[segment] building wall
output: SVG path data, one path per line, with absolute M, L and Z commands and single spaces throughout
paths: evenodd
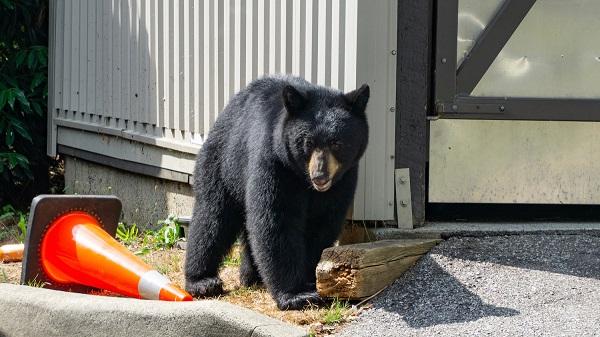
M 51 0 L 50 40 L 49 137 L 48 153 L 53 156 L 61 145 L 112 158 L 126 156 L 134 152 L 136 156 L 119 159 L 170 170 L 176 174 L 192 175 L 189 157 L 196 154 L 216 117 L 231 96 L 252 80 L 265 74 L 286 73 L 301 76 L 312 82 L 349 91 L 364 83 L 370 83 L 372 95 L 367 112 L 371 129 L 369 146 L 361 165 L 353 215 L 354 219 L 377 220 L 394 220 L 394 153 L 396 34 L 397 0 L 172 0 Z M 98 142 L 98 136 L 117 137 L 127 144 L 115 146 Z M 152 148 L 152 158 L 140 154 L 147 146 Z M 123 146 L 138 148 L 125 154 Z
M 130 224 L 135 223 L 141 228 L 156 228 L 157 221 L 164 219 L 171 214 L 179 216 L 188 216 L 192 215 L 193 199 L 191 186 L 187 183 L 179 182 L 137 174 L 84 160 L 70 156 L 65 157 L 65 192 L 71 194 L 84 194 L 115 195 L 121 199 L 123 204 L 122 220 Z

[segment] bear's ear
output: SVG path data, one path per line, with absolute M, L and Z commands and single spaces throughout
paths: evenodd
M 286 85 L 283 89 L 282 97 L 283 99 L 283 103 L 288 113 L 293 114 L 299 111 L 305 105 L 306 99 L 297 89 L 290 85 Z
M 365 109 L 370 96 L 370 89 L 367 84 L 363 84 L 361 87 L 344 95 L 347 101 L 351 107 L 351 112 L 358 115 L 364 115 Z

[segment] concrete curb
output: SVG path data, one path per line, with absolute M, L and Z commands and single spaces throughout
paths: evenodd
M 92 337 L 127 336 L 158 336 L 163 337 L 180 336 L 245 336 L 252 337 L 307 336 L 306 331 L 294 326 L 268 317 L 250 310 L 219 301 L 207 300 L 180 303 L 85 295 L 10 284 L 0 284 L 0 337 L 35 336 L 88 336 Z
M 600 223 L 570 223 L 548 222 L 518 223 L 485 223 L 469 222 L 465 223 L 449 222 L 439 222 L 428 224 L 423 227 L 412 229 L 382 228 L 370 229 L 370 233 L 376 240 L 395 239 L 421 238 L 444 239 L 451 237 L 472 237 L 495 236 L 518 235 L 576 235 L 583 234 L 593 236 L 600 236 Z

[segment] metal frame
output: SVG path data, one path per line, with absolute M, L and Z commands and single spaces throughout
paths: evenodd
M 435 73 L 434 97 L 436 114 L 433 118 L 511 120 L 551 120 L 574 121 L 600 121 L 600 99 L 585 99 L 545 98 L 527 97 L 523 98 L 503 97 L 475 97 L 470 94 L 521 22 L 535 3 L 535 0 L 506 0 L 480 36 L 458 69 L 456 65 L 458 10 L 458 0 L 437 0 L 436 17 L 436 28 L 435 57 L 434 61 Z
M 399 0 L 398 5 L 396 86 L 395 155 L 395 164 L 396 172 L 400 171 L 410 174 L 406 179 L 406 184 L 400 184 L 403 188 L 396 193 L 398 226 L 407 228 L 423 226 L 426 220 L 426 216 L 429 140 L 429 123 L 426 117 L 433 112 L 432 100 L 433 84 L 432 68 L 433 46 L 434 0 Z M 407 204 L 411 205 L 410 210 L 401 204 L 402 199 Z M 405 194 L 407 185 L 411 196 Z M 410 213 L 410 220 L 406 219 Z

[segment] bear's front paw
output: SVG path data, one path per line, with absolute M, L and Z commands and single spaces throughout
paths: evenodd
M 310 282 L 305 285 L 305 292 L 315 292 L 316 290 L 316 283 L 314 282 Z
M 320 305 L 324 303 L 324 300 L 319 296 L 317 292 L 302 292 L 304 293 L 292 294 L 288 293 L 278 296 L 276 300 L 278 308 L 281 310 L 301 310 L 309 306 L 314 305 Z
M 192 296 L 197 297 L 210 297 L 219 295 L 223 293 L 223 287 L 222 280 L 217 277 L 212 277 L 210 278 L 204 278 L 196 281 L 186 280 L 185 288 Z

